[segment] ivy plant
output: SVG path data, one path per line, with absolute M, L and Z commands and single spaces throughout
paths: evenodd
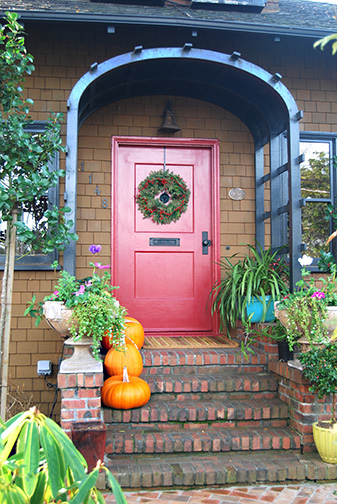
M 14 12 L 6 12 L 5 24 L 0 25 L 0 197 L 0 235 L 6 251 L 5 266 L 2 282 L 0 328 L 0 366 L 2 373 L 1 413 L 4 417 L 8 369 L 7 365 L 2 366 L 2 360 L 7 363 L 9 342 L 13 284 L 13 277 L 16 239 L 24 244 L 28 254 L 35 249 L 47 254 L 57 249 L 62 251 L 70 240 L 77 240 L 77 235 L 70 232 L 73 222 L 65 218 L 70 209 L 50 206 L 46 200 L 48 189 L 58 184 L 59 177 L 64 177 L 64 170 L 51 171 L 50 162 L 59 151 L 63 151 L 60 129 L 61 114 L 52 114 L 43 133 L 30 134 L 26 128 L 33 123 L 29 110 L 33 105 L 33 100 L 26 96 L 24 86 L 26 77 L 34 73 L 33 56 L 26 50 L 23 26 L 18 22 L 19 16 Z M 32 228 L 22 219 L 27 212 L 31 214 L 37 213 L 36 226 Z

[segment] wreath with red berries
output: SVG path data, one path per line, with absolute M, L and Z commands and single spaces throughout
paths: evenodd
M 139 185 L 136 201 L 139 209 L 145 218 L 149 218 L 154 222 L 160 224 L 167 224 L 178 221 L 183 213 L 186 212 L 190 196 L 190 192 L 185 181 L 178 175 L 172 172 L 164 171 L 152 171 Z

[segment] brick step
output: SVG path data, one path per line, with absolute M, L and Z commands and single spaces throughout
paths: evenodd
M 180 374 L 170 375 L 154 375 L 144 376 L 144 378 L 150 386 L 152 394 L 156 394 L 160 400 L 169 399 L 168 394 L 175 394 L 180 400 L 193 394 L 194 401 L 196 398 L 197 393 L 199 399 L 205 398 L 204 394 L 209 396 L 210 399 L 218 394 L 224 399 L 235 394 L 239 395 L 246 398 L 262 392 L 267 393 L 277 392 L 278 383 L 277 379 L 269 373 L 246 373 L 242 375 L 233 374 L 227 368 L 220 373 L 201 375 Z
M 104 420 L 107 425 L 114 423 L 124 423 L 179 422 L 183 423 L 194 422 L 200 423 L 207 422 L 224 421 L 231 422 L 231 425 L 237 425 L 238 423 L 256 421 L 263 423 L 264 421 L 272 419 L 276 420 L 288 418 L 288 409 L 287 405 L 278 399 L 274 399 L 237 401 L 226 400 L 225 402 L 215 401 L 203 401 L 195 402 L 183 401 L 161 402 L 150 400 L 144 407 L 128 410 L 116 410 L 109 408 L 103 408 L 104 416 Z
M 196 372 L 197 373 L 205 374 L 209 372 L 219 372 L 223 371 L 224 366 L 230 366 L 233 372 L 238 373 L 242 373 L 248 370 L 255 372 L 266 370 L 267 354 L 259 349 L 254 349 L 255 354 L 249 354 L 246 359 L 239 349 L 187 349 L 173 350 L 175 349 L 164 350 L 142 349 L 141 352 L 143 359 L 144 369 L 143 374 L 175 374 L 178 365 L 181 373 L 187 374 Z
M 215 428 L 195 429 L 164 430 L 154 427 L 150 429 L 134 428 L 121 431 L 119 426 L 113 428 L 109 428 L 107 433 L 106 454 L 145 454 L 166 453 L 223 452 L 257 450 L 287 450 L 300 448 L 300 436 L 294 431 L 286 427 L 280 428 L 255 428 L 251 426 L 244 428 L 223 428 L 219 426 Z
M 181 487 L 223 486 L 237 484 L 300 482 L 307 480 L 314 481 L 320 480 L 333 481 L 337 479 L 337 465 L 324 463 L 317 454 L 301 454 L 297 451 L 281 451 L 269 451 L 231 452 L 212 454 L 201 453 L 191 454 L 134 455 L 113 455 L 105 458 L 105 463 L 117 479 L 123 490 L 134 489 L 147 489 Z

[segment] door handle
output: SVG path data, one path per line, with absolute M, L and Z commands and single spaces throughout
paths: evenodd
M 211 240 L 208 239 L 208 233 L 207 231 L 203 231 L 202 234 L 202 254 L 204 255 L 208 255 L 208 248 L 212 245 Z

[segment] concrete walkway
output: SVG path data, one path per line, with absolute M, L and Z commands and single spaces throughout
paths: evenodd
M 255 502 L 279 504 L 337 504 L 337 495 L 334 495 L 334 491 L 337 491 L 337 483 L 305 483 L 301 485 L 278 485 L 268 486 L 264 485 L 227 487 L 222 489 L 218 488 L 193 490 L 166 490 L 130 492 L 125 492 L 126 499 L 129 504 L 180 504 L 184 503 L 199 504 L 252 504 Z M 105 495 L 107 504 L 114 504 L 115 502 L 113 495 Z

